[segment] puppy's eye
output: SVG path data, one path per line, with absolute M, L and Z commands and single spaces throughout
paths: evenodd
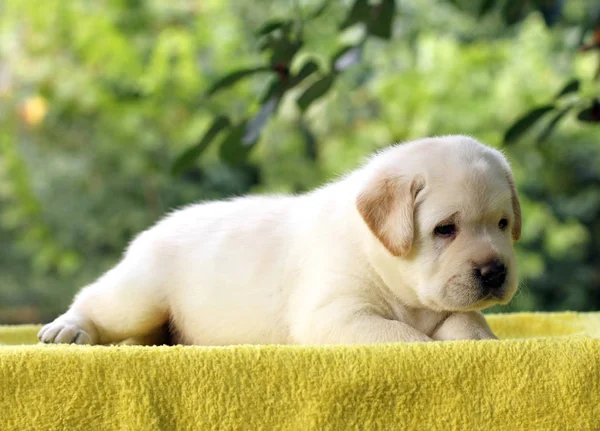
M 508 225 L 508 220 L 504 218 L 499 221 L 498 225 L 501 230 L 505 230 Z
M 434 231 L 435 235 L 445 237 L 447 237 L 455 235 L 456 231 L 456 225 L 452 224 L 443 224 L 445 225 L 440 225 L 435 228 Z

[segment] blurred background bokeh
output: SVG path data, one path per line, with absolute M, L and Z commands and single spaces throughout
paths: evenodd
M 324 1 L 228 0 L 164 1 L 4 0 L 0 2 L 0 323 L 45 322 L 65 310 L 76 291 L 116 263 L 132 236 L 153 224 L 166 212 L 189 203 L 249 193 L 296 193 L 306 191 L 355 167 L 371 152 L 397 141 L 454 133 L 467 134 L 504 151 L 512 163 L 524 211 L 523 239 L 517 246 L 521 288 L 511 305 L 492 309 L 496 312 L 523 310 L 600 310 L 600 102 L 600 23 L 598 1 L 552 0 L 380 0 Z

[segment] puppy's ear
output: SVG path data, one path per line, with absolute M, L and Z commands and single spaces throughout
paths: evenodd
M 510 170 L 507 170 L 507 177 L 511 193 L 512 206 L 514 218 L 511 234 L 514 241 L 519 241 L 521 236 L 522 224 L 522 219 L 521 208 L 520 203 L 515 185 L 514 178 Z
M 414 233 L 414 209 L 416 196 L 422 190 L 425 185 L 424 179 L 420 176 L 410 179 L 391 174 L 376 176 L 370 180 L 357 196 L 356 205 L 359 213 L 372 232 L 394 256 L 404 256 L 409 253 L 412 245 Z

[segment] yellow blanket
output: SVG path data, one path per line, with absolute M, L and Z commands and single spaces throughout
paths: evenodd
M 337 347 L 261 346 L 216 347 L 68 346 L 22 345 L 36 343 L 36 326 L 0 327 L 0 430 L 113 430 L 283 429 L 302 430 L 314 429 L 473 430 L 600 430 L 600 313 L 536 313 L 489 316 L 490 324 L 503 341 L 468 341 Z

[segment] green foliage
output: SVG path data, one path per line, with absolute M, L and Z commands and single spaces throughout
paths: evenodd
M 575 105 L 572 104 L 568 105 L 557 113 L 554 116 L 547 124 L 538 137 L 536 142 L 540 143 L 546 141 L 551 135 L 558 124 L 573 107 Z M 512 127 L 511 130 L 513 130 L 515 126 Z
M 208 96 L 212 95 L 225 88 L 230 86 L 235 83 L 244 78 L 260 72 L 264 72 L 271 71 L 271 68 L 267 67 L 257 67 L 255 68 L 245 69 L 236 71 L 229 74 L 220 79 L 214 84 L 210 88 L 207 93 Z
M 324 96 L 334 83 L 335 75 L 329 74 L 315 82 L 309 87 L 305 91 L 297 100 L 297 104 L 302 111 L 304 111 L 316 100 Z
M 534 108 L 519 119 L 506 131 L 504 139 L 504 144 L 509 144 L 513 143 L 525 132 L 546 114 L 552 111 L 556 108 L 555 105 L 545 105 L 543 106 Z
M 401 2 L 365 2 L 299 1 L 296 6 L 274 1 L 165 4 L 158 2 L 112 2 L 100 5 L 82 1 L 8 2 L 1 5 L 0 32 L 0 243 L 0 322 L 6 309 L 33 308 L 37 314 L 29 320 L 46 320 L 63 311 L 75 292 L 114 264 L 131 238 L 171 209 L 200 200 L 216 199 L 248 193 L 289 193 L 305 191 L 357 166 L 363 157 L 389 143 L 431 135 L 463 132 L 504 150 L 511 161 L 522 198 L 525 231 L 518 252 L 522 289 L 509 309 L 600 309 L 600 148 L 598 144 L 598 82 L 593 77 L 598 64 L 594 49 L 578 52 L 572 35 L 591 14 L 586 3 L 529 2 L 510 27 L 505 24 L 507 1 Z M 508 146 L 503 145 L 503 132 L 513 124 Z M 589 25 L 581 41 L 591 47 Z M 531 107 L 551 105 L 531 117 Z
M 584 109 L 578 113 L 577 117 L 580 121 L 585 122 L 597 123 L 600 122 L 600 100 L 594 99 L 590 107 Z
M 231 129 L 229 134 L 223 141 L 221 145 L 219 154 L 224 162 L 233 165 L 239 165 L 244 163 L 248 156 L 249 151 L 256 142 L 256 140 L 243 141 L 246 134 L 247 123 L 244 121 Z
M 564 85 L 564 86 L 557 95 L 556 99 L 562 98 L 561 97 L 574 92 L 578 92 L 580 87 L 580 80 L 578 79 L 572 79 Z
M 184 151 L 175 161 L 172 168 L 172 172 L 174 175 L 178 175 L 184 172 L 194 165 L 197 159 L 208 146 L 215 137 L 224 129 L 230 125 L 229 118 L 222 116 L 220 116 L 215 118 L 215 119 L 210 127 L 198 143 Z

